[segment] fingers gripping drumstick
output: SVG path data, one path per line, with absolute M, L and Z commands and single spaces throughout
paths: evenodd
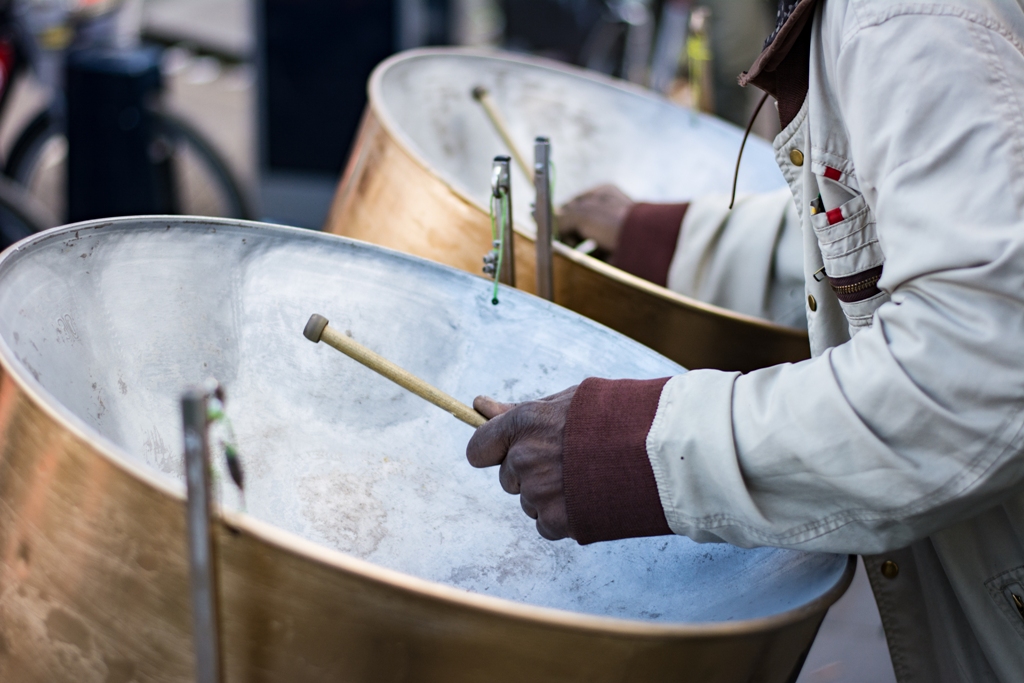
M 306 338 L 315 343 L 322 341 L 422 398 L 450 413 L 462 421 L 476 428 L 487 422 L 487 418 L 473 409 L 408 372 L 390 361 L 330 327 L 326 318 L 314 313 L 307 323 L 303 333 Z
M 505 121 L 486 88 L 482 86 L 475 86 L 472 91 L 472 96 L 479 102 L 499 135 L 510 151 L 511 155 L 526 177 L 533 183 L 534 173 L 530 166 L 512 139 Z

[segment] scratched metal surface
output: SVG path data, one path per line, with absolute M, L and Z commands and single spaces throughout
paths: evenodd
M 678 106 L 633 86 L 549 61 L 462 49 L 444 48 L 412 51 L 397 56 L 376 71 L 369 89 L 385 125 L 440 177 L 482 207 L 487 207 L 492 158 L 509 152 L 470 91 L 478 84 L 488 89 L 506 121 L 512 138 L 532 165 L 534 137 L 541 135 L 551 138 L 555 176 L 554 199 L 556 206 L 599 184 L 614 183 L 637 201 L 671 202 L 730 191 L 743 131 L 725 121 Z M 739 193 L 770 191 L 785 184 L 770 144 L 754 135 L 747 141 L 738 181 Z M 513 210 L 525 230 L 531 229 L 532 184 L 516 166 L 513 172 Z
M 714 622 L 776 614 L 810 602 L 840 581 L 847 558 L 768 549 L 743 550 L 723 545 L 699 545 L 680 537 L 642 539 L 580 547 L 570 541 L 551 543 L 540 539 L 514 498 L 500 491 L 495 471 L 473 470 L 463 459 L 471 429 L 322 344 L 314 346 L 301 335 L 308 316 L 317 311 L 361 342 L 464 401 L 485 392 L 510 401 L 546 395 L 591 376 L 649 378 L 681 372 L 681 368 L 635 342 L 568 311 L 516 291 L 503 291 L 500 305 L 492 306 L 486 282 L 462 272 L 343 238 L 289 228 L 201 219 L 128 219 L 56 229 L 23 243 L 0 258 L 0 349 L 24 378 L 38 385 L 63 417 L 109 443 L 110 455 L 151 470 L 180 485 L 183 463 L 178 400 L 182 390 L 213 375 L 225 384 L 248 480 L 247 513 L 302 537 L 389 568 L 478 593 L 578 612 L 665 622 Z M 227 506 L 239 504 L 221 471 L 221 497 Z

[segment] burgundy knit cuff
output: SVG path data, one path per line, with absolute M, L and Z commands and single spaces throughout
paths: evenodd
M 669 378 L 650 380 L 609 380 L 590 378 L 580 384 L 571 402 L 563 438 L 563 484 L 572 536 L 581 544 L 625 538 L 671 534 L 662 506 L 646 447 L 646 439 L 655 416 L 663 387 Z
M 657 204 L 635 203 L 629 213 L 618 237 L 616 250 L 611 260 L 611 264 L 630 273 L 662 286 L 666 285 L 682 222 L 689 204 Z

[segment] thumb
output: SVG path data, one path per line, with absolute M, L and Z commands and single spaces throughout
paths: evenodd
M 477 396 L 474 400 L 473 405 L 474 409 L 485 417 L 491 419 L 507 412 L 513 408 L 515 404 L 503 403 L 486 396 Z
M 504 461 L 509 448 L 516 438 L 516 421 L 511 418 L 515 415 L 506 415 L 515 405 L 501 403 L 487 397 L 477 397 L 474 401 L 474 409 L 490 419 L 477 429 L 467 445 L 466 454 L 468 460 L 473 467 L 482 468 L 499 465 Z

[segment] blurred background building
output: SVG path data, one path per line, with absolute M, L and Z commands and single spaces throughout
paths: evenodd
M 666 94 L 682 104 L 699 106 L 743 126 L 758 97 L 735 82 L 738 74 L 753 61 L 772 25 L 774 9 L 770 0 L 708 0 L 699 4 L 682 0 L 424 0 L 316 2 L 312 0 L 255 0 L 255 60 L 258 76 L 260 207 L 266 216 L 311 227 L 321 224 L 365 103 L 365 83 L 374 65 L 396 51 L 430 45 L 459 45 L 497 47 L 549 57 L 633 81 Z M 694 100 L 694 47 L 693 38 L 709 43 L 702 102 Z M 760 132 L 771 135 L 770 125 Z
M 366 81 L 375 64 L 399 50 L 434 45 L 497 47 L 550 57 L 629 80 L 662 93 L 683 105 L 695 105 L 744 126 L 759 94 L 737 87 L 736 76 L 754 60 L 773 22 L 773 0 L 246 0 L 0 0 L 8 33 L 17 36 L 18 69 L 8 76 L 0 119 L 0 149 L 8 176 L 26 187 L 48 224 L 133 209 L 255 217 L 314 228 L 322 224 L 366 103 Z M 91 112 L 107 85 L 146 102 L 156 99 L 173 120 L 140 118 L 135 151 L 137 165 L 145 142 L 178 159 L 155 173 L 175 178 L 174 197 L 160 188 L 157 175 L 148 181 L 151 190 L 128 189 L 138 170 L 117 181 L 115 170 L 127 168 L 127 162 L 103 154 L 124 123 L 110 115 L 107 136 L 85 133 L 101 123 L 102 116 L 69 128 L 66 112 Z M 120 46 L 159 45 L 161 53 L 112 60 L 109 54 L 78 65 L 76 97 L 64 98 L 66 56 L 84 44 L 108 49 L 111 42 Z M 765 110 L 754 132 L 774 135 L 772 114 Z M 109 161 L 110 169 L 75 181 L 76 167 L 97 169 Z M 69 154 L 68 131 L 79 130 L 78 154 Z M 158 82 L 139 71 L 147 59 L 156 64 Z M 109 197 L 98 203 L 76 209 L 76 203 L 90 197 Z M 87 140 L 105 140 L 102 149 L 83 149 Z M 244 196 L 244 202 L 232 200 L 232 181 Z M 43 110 L 51 110 L 47 121 L 38 120 Z M 120 189 L 134 201 L 113 196 Z M 230 176 L 217 169 L 221 160 Z M 134 109 L 126 99 L 120 109 Z

